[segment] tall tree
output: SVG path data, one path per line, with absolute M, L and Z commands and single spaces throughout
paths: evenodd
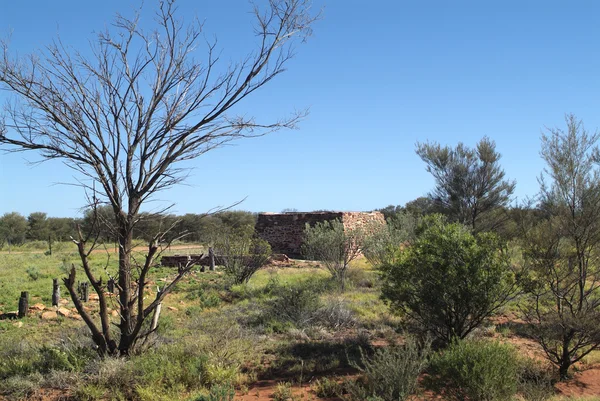
M 462 143 L 457 144 L 456 148 L 444 147 L 437 143 L 418 143 L 416 152 L 427 165 L 427 171 L 432 174 L 436 182 L 436 187 L 429 195 L 439 209 L 453 220 L 469 226 L 474 232 L 493 229 L 503 222 L 503 216 L 497 214 L 502 207 L 508 205 L 515 188 L 515 181 L 504 180 L 505 174 L 499 163 L 501 156 L 496 150 L 495 142 L 486 137 L 480 140 L 475 149 L 469 148 Z
M 4 42 L 0 59 L 0 85 L 14 96 L 3 117 L 4 127 L 0 127 L 0 143 L 15 151 L 38 150 L 45 159 L 60 159 L 88 180 L 82 180 L 92 208 L 106 203 L 113 211 L 119 248 L 118 287 L 119 316 L 118 339 L 114 339 L 104 296 L 104 282 L 89 269 L 88 256 L 95 244 L 81 232 L 76 241 L 84 272 L 100 298 L 100 327 L 83 308 L 77 297 L 75 286 L 77 269 L 73 268 L 65 282 L 77 309 L 90 330 L 101 354 L 128 354 L 145 335 L 143 322 L 191 267 L 183 268 L 149 305 L 145 303 L 144 288 L 164 233 L 157 233 L 149 244 L 147 255 L 138 266 L 132 266 L 132 236 L 142 205 L 156 193 L 182 181 L 186 177 L 181 162 L 192 159 L 233 140 L 261 135 L 278 129 L 294 127 L 305 114 L 301 112 L 275 122 L 261 123 L 246 114 L 234 111 L 241 102 L 285 70 L 287 63 L 294 55 L 294 44 L 308 36 L 315 17 L 311 12 L 309 0 L 268 0 L 264 9 L 254 7 L 256 47 L 238 63 L 226 61 L 224 66 L 215 41 L 206 43 L 200 22 L 185 23 L 176 17 L 177 9 L 173 0 L 159 1 L 153 30 L 141 29 L 139 12 L 133 19 L 118 15 L 111 28 L 99 33 L 92 47 L 91 56 L 72 51 L 59 40 L 42 51 L 28 57 L 13 56 Z
M 28 227 L 26 238 L 32 240 L 36 240 L 47 241 L 50 234 L 48 221 L 46 213 L 42 212 L 33 212 L 27 217 Z
M 10 252 L 11 245 L 18 245 L 24 242 L 26 238 L 27 228 L 27 218 L 16 212 L 9 212 L 0 217 L 0 241 L 5 242 L 8 244 Z
M 534 273 L 532 281 L 528 287 L 529 298 L 522 308 L 524 318 L 529 323 L 535 337 L 541 345 L 549 360 L 558 366 L 561 378 L 567 378 L 570 366 L 600 346 L 600 161 L 599 132 L 591 133 L 586 130 L 582 122 L 572 115 L 567 115 L 566 119 L 567 129 L 550 129 L 542 137 L 542 147 L 541 154 L 547 165 L 540 179 L 540 206 L 543 210 L 542 218 L 532 219 L 533 223 L 525 231 L 525 255 Z

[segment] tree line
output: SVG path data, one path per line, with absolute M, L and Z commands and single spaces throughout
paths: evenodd
M 50 217 L 44 212 L 33 212 L 26 217 L 17 212 L 10 212 L 0 216 L 0 246 L 16 246 L 21 245 L 28 241 L 44 241 L 48 242 L 67 241 L 77 237 L 77 227 L 79 226 L 85 234 L 104 242 L 117 242 L 118 235 L 115 230 L 116 226 L 113 213 L 109 206 L 100 206 L 94 211 L 90 209 L 84 212 L 83 216 L 78 218 L 66 217 Z M 239 210 L 229 210 L 211 214 L 200 214 L 188 213 L 180 216 L 172 214 L 140 213 L 138 222 L 133 233 L 133 238 L 146 241 L 151 240 L 156 232 L 172 227 L 165 239 L 167 241 L 180 236 L 184 241 L 202 243 L 213 243 L 219 235 L 230 234 L 250 235 L 253 231 L 256 219 L 256 213 Z

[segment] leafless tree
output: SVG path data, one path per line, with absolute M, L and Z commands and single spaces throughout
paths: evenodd
M 159 2 L 153 31 L 141 29 L 139 11 L 133 19 L 117 15 L 112 27 L 98 34 L 91 48 L 91 56 L 72 50 L 57 39 L 43 51 L 24 57 L 14 56 L 5 40 L 0 57 L 0 86 L 12 95 L 0 121 L 0 145 L 11 151 L 38 150 L 45 159 L 59 159 L 85 177 L 80 183 L 87 191 L 93 204 L 104 203 L 111 206 L 114 214 L 119 248 L 118 275 L 119 339 L 112 339 L 104 293 L 105 282 L 93 275 L 86 259 L 94 245 L 81 233 L 76 241 L 85 273 L 100 298 L 100 328 L 76 300 L 74 290 L 76 269 L 72 270 L 65 282 L 80 313 L 90 329 L 101 354 L 129 354 L 143 335 L 143 323 L 173 286 L 190 268 L 183 269 L 152 303 L 145 305 L 144 293 L 147 277 L 159 249 L 160 232 L 149 244 L 147 256 L 137 266 L 132 261 L 132 231 L 137 222 L 141 205 L 158 192 L 182 181 L 186 174 L 181 162 L 195 158 L 232 140 L 258 136 L 283 128 L 292 128 L 306 114 L 302 111 L 282 120 L 263 124 L 248 116 L 234 114 L 234 106 L 284 71 L 297 43 L 306 40 L 316 16 L 312 13 L 309 0 L 268 0 L 264 9 L 254 6 L 257 47 L 239 62 L 222 65 L 215 41 L 205 41 L 200 22 L 185 23 L 178 18 L 174 0 Z

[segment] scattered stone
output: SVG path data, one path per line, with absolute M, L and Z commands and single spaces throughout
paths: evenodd
M 21 328 L 23 326 L 23 322 L 19 321 L 20 322 L 13 323 L 12 325 L 18 328 Z
M 80 321 L 84 319 L 78 314 L 73 314 L 69 316 L 71 318 L 75 320 L 80 320 Z
M 99 298 L 98 294 L 96 294 L 92 293 L 94 294 L 89 294 L 89 300 L 95 301 L 99 300 Z
M 63 298 L 59 300 L 59 304 L 60 304 L 64 305 L 69 303 L 69 300 L 67 299 Z
M 40 303 L 37 303 L 30 307 L 31 311 L 32 310 L 42 311 L 46 309 L 46 306 L 44 304 Z
M 113 317 L 117 317 L 119 315 L 118 311 L 114 310 L 111 312 L 111 314 Z
M 178 309 L 172 306 L 168 306 L 168 310 L 174 311 L 178 311 Z
M 58 318 L 58 314 L 56 312 L 52 311 L 45 311 L 47 312 L 43 312 L 41 316 L 41 319 L 46 320 L 53 320 Z
M 58 315 L 64 316 L 65 317 L 69 317 L 71 313 L 72 312 L 68 309 L 63 307 L 59 307 L 57 311 Z

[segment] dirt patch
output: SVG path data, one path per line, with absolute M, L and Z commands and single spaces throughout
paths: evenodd
M 583 371 L 576 373 L 572 379 L 564 382 L 559 383 L 555 386 L 559 393 L 565 396 L 571 397 L 594 396 L 600 396 L 600 365 L 594 365 Z

